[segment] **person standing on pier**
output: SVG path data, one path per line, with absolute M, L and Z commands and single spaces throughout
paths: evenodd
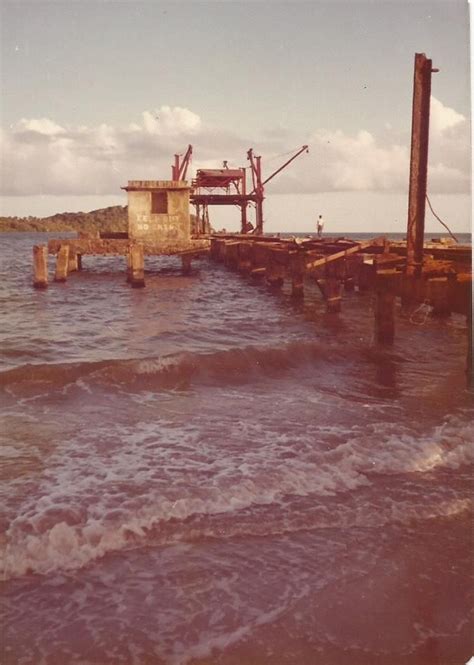
M 324 222 L 322 216 L 323 215 L 319 215 L 317 222 L 317 234 L 319 238 L 323 236 L 322 235 L 324 227 Z

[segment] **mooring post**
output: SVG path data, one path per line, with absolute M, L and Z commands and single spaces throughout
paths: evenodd
M 183 274 L 188 275 L 191 271 L 192 258 L 191 255 L 184 255 L 180 258 L 182 258 L 182 270 Z
M 420 276 L 422 271 L 425 215 L 425 205 L 427 189 L 427 179 L 431 84 L 431 74 L 439 70 L 432 68 L 432 60 L 427 58 L 424 53 L 415 53 L 412 118 L 411 150 L 408 211 L 407 234 L 407 266 L 406 271 L 408 276 Z
M 35 245 L 33 248 L 33 264 L 34 272 L 33 287 L 39 289 L 45 289 L 48 285 L 48 275 L 47 252 L 47 245 Z
M 375 285 L 375 306 L 374 310 L 375 316 L 375 338 L 377 343 L 381 345 L 393 345 L 395 334 L 395 287 L 394 283 L 397 273 L 396 269 L 381 270 L 377 273 Z
M 77 269 L 78 271 L 82 271 L 83 268 L 82 263 L 82 254 L 77 254 Z
M 143 244 L 139 243 L 133 243 L 130 248 L 131 276 L 130 280 L 132 288 L 140 288 L 145 286 L 144 271 L 144 251 Z
M 68 273 L 69 255 L 69 245 L 61 245 L 57 254 L 56 268 L 55 272 L 54 281 L 57 282 L 66 282 Z

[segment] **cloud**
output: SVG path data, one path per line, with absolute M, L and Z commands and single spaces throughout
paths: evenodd
M 208 125 L 193 111 L 180 107 L 163 106 L 155 111 L 143 111 L 141 121 L 118 127 L 103 123 L 95 127 L 77 126 L 61 126 L 50 118 L 23 119 L 0 134 L 1 161 L 0 166 L 0 188 L 3 195 L 18 196 L 43 194 L 66 195 L 101 195 L 118 194 L 129 179 L 165 179 L 171 177 L 171 164 L 176 151 L 184 151 L 190 142 L 194 148 L 194 168 L 219 167 L 226 158 L 231 166 L 247 166 L 246 152 L 251 145 L 261 156 L 265 178 L 288 159 L 295 144 L 309 143 L 311 154 L 301 156 L 268 185 L 268 193 L 309 193 L 339 191 L 406 191 L 408 187 L 409 165 L 409 135 L 400 136 L 386 123 L 382 138 L 364 129 L 352 133 L 336 130 L 318 129 L 305 136 L 295 137 L 291 130 L 281 127 L 266 130 L 256 137 Z M 431 120 L 429 186 L 431 192 L 468 192 L 470 167 L 468 123 L 464 116 L 433 98 Z
M 159 110 L 153 113 L 146 111 L 142 113 L 144 127 L 148 133 L 163 136 L 178 136 L 183 133 L 188 134 L 196 134 L 200 131 L 201 125 L 201 121 L 200 117 L 188 109 L 179 107 L 170 108 L 169 106 L 162 106 Z
M 434 97 L 431 98 L 430 119 L 430 131 L 436 135 L 441 134 L 447 130 L 462 124 L 466 123 L 466 118 L 461 114 L 449 107 L 443 105 L 439 100 Z
M 47 118 L 40 118 L 38 119 L 21 119 L 17 125 L 17 129 L 22 132 L 32 132 L 47 136 L 52 136 L 66 132 L 64 128 Z

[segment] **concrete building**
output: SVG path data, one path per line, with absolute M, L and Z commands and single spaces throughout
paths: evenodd
M 130 240 L 140 241 L 146 246 L 172 246 L 189 245 L 191 238 L 191 224 L 189 206 L 189 196 L 190 188 L 186 181 L 163 181 L 129 181 L 127 186 L 122 188 L 128 193 L 128 235 Z

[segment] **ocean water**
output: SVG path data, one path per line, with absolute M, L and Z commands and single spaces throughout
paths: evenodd
M 0 296 L 3 322 L 1 331 L 2 481 L 2 663 L 28 665 L 346 665 L 462 664 L 472 656 L 472 487 L 474 416 L 472 393 L 465 388 L 466 322 L 462 316 L 439 321 L 421 311 L 409 319 L 398 317 L 395 346 L 387 350 L 374 346 L 371 293 L 345 293 L 341 315 L 328 315 L 315 286 L 308 283 L 305 303 L 293 303 L 287 284 L 279 293 L 203 259 L 194 263 L 191 275 L 182 276 L 178 259 L 148 259 L 145 290 L 127 287 L 123 259 L 84 257 L 84 271 L 41 292 L 31 288 L 31 247 L 47 238 L 40 233 L 2 236 Z

